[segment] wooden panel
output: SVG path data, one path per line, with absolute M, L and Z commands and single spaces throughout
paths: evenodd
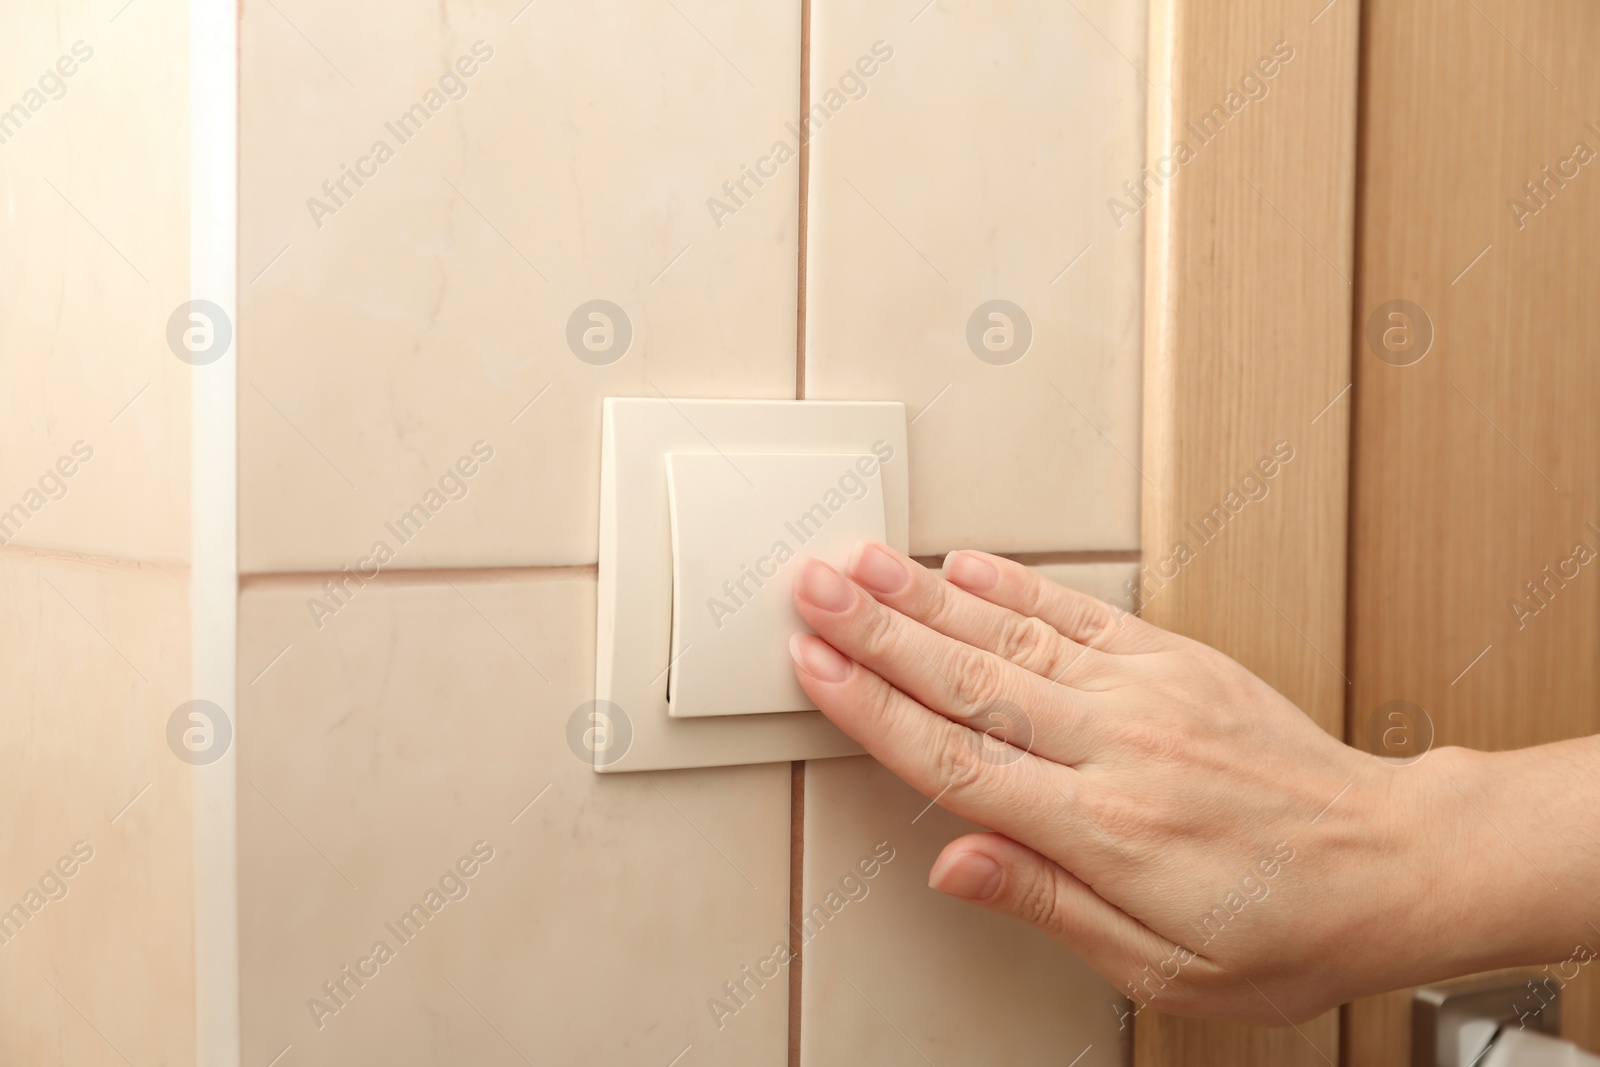
M 1287 9 L 1272 0 L 1223 5 L 1157 0 L 1151 10 L 1151 163 L 1158 168 L 1147 210 L 1144 613 L 1153 622 L 1215 645 L 1257 672 L 1333 733 L 1342 730 L 1348 444 L 1350 327 L 1358 6 L 1353 0 Z M 1293 1029 L 1255 1029 L 1144 1013 L 1135 1022 L 1136 1065 L 1319 1067 L 1338 1058 L 1338 1019 L 1334 1012 Z M 1189 525 L 1210 513 L 1279 441 L 1294 449 L 1294 457 L 1271 483 L 1269 495 L 1234 515 L 1210 541 L 1199 542 Z M 1194 553 L 1188 563 L 1159 570 L 1181 541 Z M 1180 141 L 1194 153 L 1185 163 L 1162 163 Z
M 1367 0 L 1364 10 L 1351 546 L 1350 737 L 1361 737 L 1374 707 L 1396 698 L 1420 704 L 1434 723 L 1437 743 L 1493 749 L 1525 746 L 1600 730 L 1600 570 L 1583 566 L 1576 577 L 1547 579 L 1580 541 L 1599 550 L 1600 442 L 1595 415 L 1600 406 L 1600 245 L 1600 162 L 1570 163 L 1577 141 L 1600 152 L 1600 10 L 1587 0 L 1521 5 L 1512 0 Z M 1409 1047 L 1409 998 L 1403 993 L 1358 1002 L 1348 1010 L 1349 1062 L 1364 1067 L 1406 1067 Z M 1433 346 L 1420 361 L 1400 367 L 1381 361 L 1362 335 L 1369 316 L 1395 299 L 1418 304 L 1432 324 Z M 1600 1049 L 1600 981 L 1587 974 L 1565 991 L 1567 1033 L 1591 1049 Z M 1528 597 L 1529 581 L 1546 585 L 1539 601 Z M 1537 201 L 1523 185 L 1545 182 Z

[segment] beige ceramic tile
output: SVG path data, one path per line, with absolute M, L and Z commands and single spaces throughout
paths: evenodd
M 1061 945 L 1019 921 L 961 903 L 927 888 L 928 871 L 940 850 L 953 838 L 980 829 L 929 803 L 868 756 L 806 763 L 805 870 L 805 928 L 801 1060 L 805 1066 L 868 1062 L 879 1067 L 1016 1065 L 1020 1067 L 1060 1067 L 1093 1045 L 1078 1067 L 1108 1067 L 1125 1063 L 1127 1031 L 1119 1031 L 1118 1010 L 1125 1002 L 1102 979 Z M 893 856 L 868 879 L 859 864 Z
M 780 1066 L 786 1062 L 787 992 L 782 978 L 768 983 L 736 1017 L 716 1019 L 707 1003 L 787 937 L 789 768 L 785 765 L 598 777 L 567 745 L 568 718 L 592 695 L 595 582 L 583 572 L 542 572 L 502 578 L 384 579 L 357 592 L 317 631 L 305 603 L 318 589 L 307 580 L 271 578 L 247 582 L 240 605 L 239 864 L 244 1063 L 264 1064 L 291 1043 L 295 1064 L 475 1063 L 669 1063 L 692 1044 L 682 1063 Z M 398 924 L 415 903 L 435 907 L 419 934 Z M 373 952 L 381 941 L 393 957 L 379 963 Z M 471 877 L 449 875 L 463 856 Z M 336 1000 L 322 983 L 344 984 Z
M 243 571 L 328 569 L 359 562 L 380 539 L 396 550 L 395 567 L 593 562 L 596 553 L 600 402 L 605 395 L 783 398 L 794 396 L 799 164 L 769 158 L 798 113 L 799 0 L 749 5 L 700 0 L 598 0 L 592 3 L 315 4 L 302 0 L 245 0 L 241 33 L 241 183 L 240 558 Z M 384 527 L 417 504 L 427 529 L 402 545 Z M 479 441 L 494 457 L 467 480 L 451 470 Z
M 205 771 L 180 761 L 166 746 L 168 718 L 188 698 L 188 573 L 177 568 L 91 565 L 66 557 L 10 547 L 0 553 L 0 811 L 7 813 L 0 839 L 0 1063 L 48 1067 L 92 1067 L 194 1062 L 194 961 L 190 799 L 192 775 Z
M 813 114 L 808 246 L 806 395 L 822 398 L 900 399 L 911 413 L 913 550 L 919 554 L 972 546 L 1001 552 L 1138 547 L 1142 229 L 1137 214 L 1114 223 L 1106 202 L 1141 172 L 1144 150 L 1144 5 L 1107 0 L 1064 4 L 1039 0 L 902 0 L 881 4 L 814 0 L 811 62 Z
M 1129 1034 L 1118 1019 L 1126 1001 L 1067 949 L 1017 920 L 971 907 L 927 888 L 927 875 L 937 854 L 952 839 L 980 828 L 939 809 L 868 756 L 806 763 L 803 931 L 802 1064 L 870 1063 L 887 1067 L 988 1065 L 1109 1067 L 1126 1061 Z M 1132 576 L 1134 564 L 1051 564 L 1049 576 L 1113 601 L 1120 582 Z
M 8 73 L 0 100 L 0 286 L 7 298 L 0 323 L 0 416 L 0 542 L 114 557 L 177 563 L 187 559 L 188 381 L 203 369 L 180 361 L 167 346 L 168 319 L 188 295 L 188 177 L 187 19 L 181 0 L 152 0 L 112 22 L 117 5 L 66 3 L 45 14 L 35 5 L 8 5 L 0 15 L 0 69 Z

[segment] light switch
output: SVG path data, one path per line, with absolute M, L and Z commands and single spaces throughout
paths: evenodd
M 905 551 L 909 540 L 909 486 L 905 408 L 900 402 L 842 401 L 706 400 L 664 398 L 606 398 L 603 407 L 595 692 L 621 741 L 595 756 L 595 770 L 605 773 L 803 760 L 857 754 L 862 750 L 806 703 L 787 653 L 788 635 L 804 627 L 789 601 L 794 562 L 808 554 L 841 564 L 856 540 L 877 539 Z
M 740 715 L 816 710 L 794 677 L 788 650 L 789 635 L 807 628 L 792 603 L 791 586 L 800 561 L 809 555 L 842 568 L 856 542 L 887 538 L 878 455 L 723 453 L 669 453 L 667 460 L 673 559 L 672 657 L 668 680 L 669 714 L 676 717 Z

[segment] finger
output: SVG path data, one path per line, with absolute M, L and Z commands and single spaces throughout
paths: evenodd
M 1042 930 L 1071 947 L 1104 976 L 1116 982 L 1148 961 L 1170 956 L 1174 945 L 1102 898 L 1076 876 L 1034 850 L 998 833 L 977 833 L 958 838 L 945 847 L 931 869 L 928 883 L 932 888 L 986 908 L 1014 916 Z
M 863 666 L 848 659 L 814 634 L 795 634 L 789 643 L 799 682 L 824 715 L 895 774 L 928 797 L 960 816 L 1050 849 L 1092 849 L 1097 846 L 1077 836 L 1069 821 L 1041 819 L 1039 813 L 1058 809 L 1062 798 L 1076 794 L 1076 774 L 1040 757 L 1008 747 L 998 759 L 985 746 L 982 736 L 924 707 Z
M 1106 732 L 1106 722 L 1091 705 L 1092 695 L 1055 685 L 985 650 L 945 636 L 876 601 L 827 564 L 811 558 L 803 563 L 792 593 L 800 615 L 828 644 L 925 706 L 971 728 L 1070 766 L 1086 760 L 1099 750 L 1095 739 Z
M 1073 642 L 1048 622 L 984 600 L 945 580 L 942 576 L 882 543 L 868 542 L 855 548 L 845 571 L 880 602 L 952 638 L 989 651 L 1048 680 L 1090 691 L 1102 691 L 1117 686 L 1117 656 Z
M 1068 589 L 1011 560 L 983 552 L 960 550 L 948 554 L 943 565 L 946 579 L 989 602 L 1047 622 L 1067 638 L 1083 645 L 1115 654 L 1134 654 L 1167 650 L 1178 646 L 1182 639 L 1087 594 Z

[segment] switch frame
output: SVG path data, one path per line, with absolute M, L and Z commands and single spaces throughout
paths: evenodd
M 862 749 L 816 711 L 674 719 L 668 714 L 666 683 L 671 654 L 672 560 L 666 454 L 697 451 L 872 454 L 874 442 L 885 442 L 891 454 L 879 467 L 888 543 L 904 552 L 909 546 L 909 458 L 904 404 L 893 401 L 742 400 L 614 397 L 603 401 L 595 697 L 617 728 L 612 735 L 626 740 L 618 749 L 595 754 L 595 771 L 606 773 L 781 762 L 858 754 Z

